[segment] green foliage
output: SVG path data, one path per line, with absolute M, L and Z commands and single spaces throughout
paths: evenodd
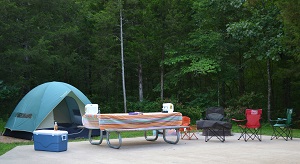
M 0 81 L 0 102 L 5 102 L 3 101 L 8 100 L 13 97 L 17 95 L 17 93 L 19 90 L 19 89 L 13 86 L 8 86 L 4 85 L 3 81 Z
M 253 14 L 248 18 L 239 22 L 231 23 L 227 29 L 230 35 L 239 40 L 247 40 L 247 43 L 251 42 L 255 42 L 250 49 L 250 51 L 246 53 L 245 57 L 249 57 L 254 56 L 260 60 L 270 58 L 273 60 L 279 60 L 278 55 L 283 51 L 282 46 L 280 41 L 282 37 L 282 24 L 280 20 L 275 18 L 277 18 L 280 12 L 273 2 L 267 2 L 267 5 L 262 5 L 258 4 L 254 7 L 250 7 L 249 11 Z
M 237 99 L 232 99 L 229 103 L 227 108 L 225 108 L 225 112 L 227 117 L 229 118 L 244 119 L 245 117 L 245 110 L 248 109 L 262 109 L 263 107 L 258 105 L 261 99 L 263 99 L 263 95 L 258 93 L 250 92 L 252 93 L 246 93 L 242 96 Z M 265 110 L 262 111 L 265 112 Z
M 183 1 L 169 0 L 165 1 L 157 0 L 149 1 L 145 0 L 119 1 L 108 0 L 104 1 L 89 0 L 85 1 L 73 0 L 64 1 L 60 0 L 54 0 L 48 3 L 40 1 L 0 1 L 0 77 L 4 82 L 0 88 L 0 114 L 2 118 L 6 119 L 23 96 L 39 84 L 50 81 L 62 81 L 70 84 L 81 90 L 92 102 L 100 105 L 102 113 L 123 112 L 123 99 L 121 77 L 120 42 L 120 8 L 123 13 L 124 46 L 126 91 L 129 110 L 160 111 L 162 103 L 166 101 L 172 102 L 179 111 L 199 117 L 197 112 L 209 106 L 215 106 L 219 104 L 232 110 L 250 106 L 265 107 L 267 103 L 267 92 L 266 59 L 271 59 L 273 98 L 274 113 L 286 107 L 292 107 L 296 110 L 300 109 L 298 101 L 299 79 L 299 5 L 295 5 L 297 1 L 293 0 L 288 1 L 280 0 L 273 1 L 209 0 L 189 0 Z M 143 85 L 143 90 L 145 101 L 139 102 L 139 89 L 138 85 L 139 71 L 142 71 Z M 164 81 L 164 101 L 158 100 L 160 97 L 162 76 Z M 265 98 L 250 103 L 255 96 L 249 96 L 252 92 Z
M 284 34 L 282 42 L 288 47 L 288 49 L 287 53 L 291 54 L 295 57 L 298 62 L 300 60 L 300 56 L 298 52 L 300 51 L 300 47 L 298 46 L 300 42 L 300 23 L 299 25 L 300 19 L 299 21 L 300 15 L 300 11 L 299 2 L 296 0 L 284 1 L 286 0 L 277 0 L 276 2 L 278 7 L 282 10 L 280 15 L 283 19 L 283 21 L 284 27 L 283 27 L 285 35 Z
M 220 70 L 219 64 L 214 62 L 216 61 L 209 59 L 201 59 L 198 61 L 193 61 L 190 65 L 190 66 L 185 69 L 183 69 L 183 73 L 190 73 L 203 74 L 205 75 L 209 73 L 217 73 L 218 70 Z
M 258 37 L 259 34 L 256 32 L 262 30 L 262 28 L 258 23 L 249 21 L 241 21 L 239 22 L 235 22 L 227 25 L 227 30 L 228 34 L 229 34 L 234 38 L 238 40 L 241 40 L 249 38 L 253 38 Z
M 204 108 L 201 108 L 196 106 L 190 107 L 192 106 L 180 106 L 180 105 L 176 107 L 176 111 L 177 110 L 182 113 L 183 116 L 186 116 L 190 117 L 191 120 L 191 124 L 194 125 L 195 125 L 197 120 L 199 120 L 204 117 L 203 116 Z
M 128 112 L 161 112 L 162 110 L 162 103 L 159 101 L 155 101 L 153 102 L 145 100 L 142 102 L 128 102 Z
M 3 131 L 4 133 L 5 128 L 4 128 L 6 124 L 7 123 L 3 120 L 5 119 L 0 118 L 0 133 L 2 134 Z
M 0 120 L 3 119 L 7 119 L 11 113 L 13 108 L 13 107 L 14 104 L 10 103 L 15 101 L 13 100 L 20 95 L 19 94 L 20 89 L 15 86 L 10 86 L 3 83 L 5 82 L 1 81 L 0 82 L 0 105 L 1 103 L 0 110 Z
M 194 99 L 192 101 L 188 102 L 188 105 L 191 106 L 196 106 L 202 108 L 206 108 L 212 106 L 218 106 L 218 104 L 216 100 L 216 91 L 214 90 L 209 90 L 205 93 L 198 93 L 196 94 Z
M 168 59 L 170 60 L 166 60 L 165 59 L 164 64 L 173 66 L 177 64 L 181 65 L 181 63 L 186 62 L 190 63 L 190 64 L 184 67 L 181 67 L 181 71 L 180 72 L 181 76 L 182 76 L 189 73 L 206 75 L 207 74 L 211 73 L 215 73 L 218 71 L 220 71 L 220 67 L 218 63 L 215 63 L 217 62 L 211 59 L 206 58 L 202 58 L 204 59 L 193 57 L 189 57 L 186 55 L 184 56 L 180 56 L 173 58 Z
M 149 101 L 137 102 L 139 103 L 132 102 L 128 102 L 128 112 L 161 112 L 162 110 L 162 104 L 165 103 L 173 103 L 174 107 L 174 111 L 183 113 L 182 114 L 182 115 L 189 116 L 194 124 L 195 124 L 195 121 L 200 119 L 202 117 L 203 109 L 205 109 L 194 105 L 192 106 L 188 105 L 184 105 L 176 101 L 176 100 L 167 99 L 163 101 L 163 102 L 159 100 L 154 102 Z

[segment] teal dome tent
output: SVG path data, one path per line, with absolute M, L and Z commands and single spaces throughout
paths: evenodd
M 47 82 L 36 87 L 26 94 L 16 107 L 7 122 L 5 127 L 6 129 L 4 135 L 20 138 L 31 139 L 33 131 L 39 129 L 53 129 L 54 121 L 58 122 L 59 128 L 62 130 L 68 130 L 70 135 L 74 132 L 74 128 L 82 124 L 81 118 L 84 113 L 84 109 L 86 104 L 91 104 L 90 100 L 79 90 L 71 85 L 66 83 L 60 82 Z M 79 137 L 83 137 L 77 134 L 81 133 L 75 130 L 77 135 L 73 136 Z

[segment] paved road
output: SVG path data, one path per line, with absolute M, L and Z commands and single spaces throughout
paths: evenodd
M 157 141 L 153 142 L 145 141 L 144 137 L 132 138 L 127 138 L 123 139 L 123 143 L 121 149 L 114 149 L 107 147 L 105 139 L 101 145 L 91 145 L 88 141 L 74 142 L 68 142 L 68 147 L 67 151 L 61 152 L 57 152 L 35 151 L 33 145 L 19 146 L 8 152 L 0 157 L 0 164 L 14 164 L 18 163 L 27 164 L 59 164 L 96 163 L 100 164 L 119 163 L 125 164 L 130 163 L 148 164 L 149 163 L 161 163 L 165 164 L 170 163 L 204 163 L 213 164 L 217 163 L 230 164 L 246 164 L 250 163 L 263 164 L 281 164 L 286 163 L 293 164 L 300 163 L 300 139 L 296 138 L 292 140 L 286 141 L 282 139 L 274 140 L 270 141 L 270 136 L 263 136 L 263 140 L 260 142 L 256 140 L 245 142 L 243 140 L 237 141 L 239 134 L 235 134 L 234 136 L 226 137 L 226 141 L 223 143 L 214 138 L 207 142 L 204 141 L 204 137 L 197 134 L 200 139 L 186 140 L 180 140 L 178 144 L 174 145 L 165 143 L 161 136 Z M 111 140 L 112 143 L 118 140 Z

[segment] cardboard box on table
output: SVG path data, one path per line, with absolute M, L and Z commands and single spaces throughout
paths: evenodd
M 63 131 L 57 130 L 58 131 L 50 130 L 37 130 L 33 132 L 34 148 L 35 150 L 46 151 L 59 152 L 68 150 L 67 149 L 68 137 L 68 133 L 67 131 Z

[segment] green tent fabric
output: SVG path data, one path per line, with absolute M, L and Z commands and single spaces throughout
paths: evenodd
M 19 131 L 32 132 L 37 129 L 52 128 L 55 120 L 60 124 L 67 123 L 81 122 L 81 117 L 84 113 L 84 109 L 86 104 L 91 104 L 90 100 L 80 91 L 76 88 L 69 84 L 61 82 L 47 82 L 36 87 L 26 94 L 23 98 L 18 104 L 9 118 L 5 128 L 11 131 Z

